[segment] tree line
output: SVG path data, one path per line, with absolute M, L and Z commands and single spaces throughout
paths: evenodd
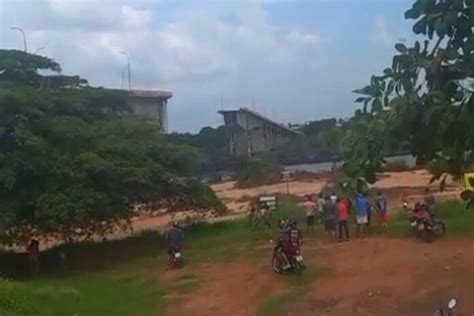
M 106 234 L 129 227 L 133 207 L 140 204 L 152 204 L 156 207 L 165 207 L 171 210 L 212 209 L 222 210 L 223 206 L 211 189 L 190 177 L 195 174 L 199 163 L 199 152 L 194 146 L 173 143 L 160 133 L 159 125 L 146 118 L 135 115 L 127 100 L 127 92 L 90 87 L 86 80 L 77 76 L 62 76 L 60 65 L 50 58 L 15 50 L 0 50 L 0 213 L 0 239 L 2 243 L 20 242 L 29 238 L 34 234 L 68 240 Z

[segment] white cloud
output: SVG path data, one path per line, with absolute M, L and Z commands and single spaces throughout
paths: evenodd
M 377 43 L 382 44 L 393 45 L 396 40 L 395 34 L 390 30 L 384 17 L 380 16 L 377 16 L 375 20 L 375 30 L 373 38 L 374 42 Z
M 269 22 L 266 12 L 261 4 L 253 3 L 240 7 L 236 14 L 236 21 L 230 22 L 211 10 L 197 9 L 182 12 L 164 21 L 154 21 L 154 15 L 160 8 L 147 1 L 105 0 L 68 1 L 62 0 L 26 1 L 0 0 L 0 47 L 5 48 L 20 48 L 21 42 L 18 34 L 9 30 L 9 26 L 18 25 L 25 29 L 30 52 L 44 46 L 42 53 L 52 57 L 61 64 L 65 73 L 78 74 L 89 80 L 93 84 L 119 88 L 125 57 L 117 52 L 125 49 L 130 55 L 132 70 L 132 88 L 166 88 L 174 91 L 173 107 L 202 106 L 204 111 L 211 111 L 215 116 L 215 107 L 205 107 L 205 104 L 216 103 L 222 95 L 235 104 L 247 102 L 254 97 L 268 106 L 277 101 L 278 89 L 298 89 L 298 81 L 302 81 L 304 86 L 315 75 L 319 61 L 320 50 L 323 43 L 319 34 L 299 29 L 278 27 Z

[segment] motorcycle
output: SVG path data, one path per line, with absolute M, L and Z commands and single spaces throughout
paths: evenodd
M 183 260 L 181 252 L 179 249 L 171 249 L 169 256 L 168 263 L 170 268 L 178 269 L 181 268 L 183 264 Z
M 438 238 L 444 236 L 446 229 L 445 225 L 443 221 L 437 218 L 432 218 L 429 220 L 420 220 L 418 223 L 418 228 L 419 236 L 426 242 L 431 242 L 436 238 Z
M 301 274 L 306 268 L 303 257 L 300 250 L 296 249 L 293 254 L 288 254 L 283 252 L 283 248 L 278 244 L 274 249 L 272 259 L 272 268 L 276 273 L 280 274 L 284 272 L 295 272 Z M 284 259 L 281 258 L 285 255 L 290 264 L 290 268 L 284 270 Z
M 448 303 L 448 308 L 446 316 L 451 316 L 451 313 L 452 311 L 455 307 L 457 303 L 456 299 L 452 298 Z M 443 308 L 440 308 L 434 312 L 433 316 L 445 316 L 445 312 L 444 312 Z
M 418 233 L 418 221 L 416 217 L 413 209 L 409 208 L 407 202 L 404 202 L 403 204 L 403 208 L 404 208 L 406 213 L 408 217 L 409 222 L 411 231 L 414 235 L 417 235 Z
M 410 224 L 411 229 L 414 234 L 422 239 L 427 242 L 431 242 L 434 238 L 438 237 L 443 237 L 446 231 L 446 227 L 443 221 L 437 217 L 431 214 L 428 217 L 427 215 L 421 216 L 418 214 L 428 214 L 426 205 L 417 204 L 413 210 L 409 208 L 406 201 L 403 206 L 407 213 Z
M 432 220 L 433 226 L 433 233 L 434 233 L 436 237 L 443 237 L 445 234 L 446 230 L 446 226 L 442 220 L 434 216 Z

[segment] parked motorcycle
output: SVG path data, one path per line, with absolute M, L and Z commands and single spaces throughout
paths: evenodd
M 431 220 L 427 220 L 421 221 L 418 222 L 418 230 L 422 239 L 427 242 L 431 242 L 436 238 L 438 238 L 444 236 L 446 229 L 445 225 L 443 221 L 437 218 L 432 218 Z
M 433 316 L 446 316 L 444 315 L 451 316 L 452 311 L 455 307 L 457 303 L 456 299 L 452 298 L 448 303 L 448 307 L 446 315 L 445 312 L 443 308 L 440 308 L 434 312 Z
M 411 231 L 414 235 L 417 235 L 418 233 L 418 221 L 415 215 L 414 214 L 414 210 L 410 208 L 409 207 L 407 202 L 403 202 L 403 207 L 408 217 L 409 222 Z
M 281 246 L 277 245 L 274 249 L 272 259 L 272 268 L 276 273 L 280 274 L 284 272 L 295 272 L 301 274 L 306 268 L 303 257 L 300 250 L 298 249 L 292 254 L 288 254 L 284 253 Z M 285 270 L 284 267 L 284 262 L 282 258 L 285 255 L 290 264 L 290 268 Z
M 182 267 L 183 263 L 183 258 L 180 250 L 178 249 L 172 249 L 169 255 L 168 263 L 170 267 L 171 268 L 178 269 Z
M 444 235 L 446 231 L 446 227 L 443 221 L 437 217 L 433 215 L 418 215 L 421 214 L 429 214 L 426 205 L 416 204 L 414 209 L 409 208 L 407 203 L 405 202 L 403 206 L 407 213 L 410 224 L 411 229 L 414 234 L 420 238 L 427 242 L 432 242 L 434 238 L 445 236 Z

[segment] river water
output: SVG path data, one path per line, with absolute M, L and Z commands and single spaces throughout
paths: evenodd
M 303 171 L 316 173 L 322 171 L 331 171 L 332 162 L 322 162 L 318 163 L 301 164 L 293 165 L 289 165 L 285 166 L 285 170 L 294 171 Z M 390 162 L 403 160 L 407 166 L 412 167 L 416 167 L 416 162 L 415 158 L 411 155 L 400 155 L 394 156 L 386 157 L 387 162 Z M 342 162 L 337 162 L 338 167 L 342 165 Z

